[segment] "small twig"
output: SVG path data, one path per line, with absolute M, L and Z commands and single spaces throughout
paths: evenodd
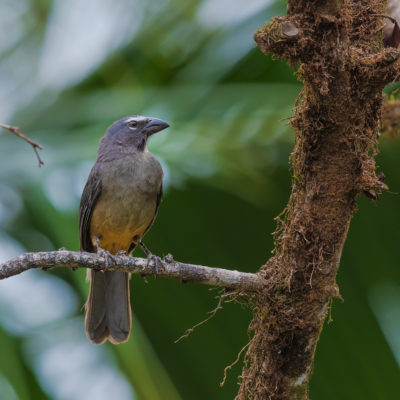
M 227 376 L 227 374 L 228 370 L 232 369 L 232 367 L 238 363 L 240 359 L 241 355 L 248 346 L 250 345 L 251 341 L 249 341 L 240 351 L 237 356 L 237 357 L 234 362 L 227 366 L 224 370 L 224 375 L 223 379 L 220 383 L 220 387 L 223 387 L 225 383 Z
M 0 123 L 0 127 L 1 127 L 9 131 L 18 137 L 24 140 L 31 145 L 37 157 L 39 165 L 39 169 L 44 163 L 40 157 L 37 149 L 42 150 L 43 148 L 42 146 L 29 138 L 20 132 L 19 127 L 15 126 L 11 126 L 6 124 Z

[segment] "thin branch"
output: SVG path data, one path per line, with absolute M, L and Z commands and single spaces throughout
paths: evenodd
M 33 268 L 40 268 L 45 269 L 57 267 L 86 268 L 97 270 L 103 270 L 127 272 L 134 274 L 149 275 L 154 275 L 154 261 L 141 258 L 122 256 L 113 256 L 107 260 L 108 266 L 104 257 L 93 253 L 79 252 L 60 250 L 60 251 L 28 253 L 19 256 L 0 264 L 0 280 L 16 275 Z M 186 282 L 189 281 L 252 292 L 259 290 L 263 287 L 263 279 L 257 275 L 252 273 L 246 273 L 237 271 L 183 263 L 175 261 L 171 256 L 165 258 L 159 268 L 157 276 L 162 277 L 176 278 Z
M 11 126 L 6 124 L 0 123 L 0 127 L 1 127 L 9 131 L 18 137 L 24 140 L 31 145 L 37 157 L 39 165 L 39 169 L 44 163 L 39 156 L 38 149 L 41 150 L 44 148 L 41 145 L 34 141 L 29 138 L 20 132 L 19 127 L 15 126 Z

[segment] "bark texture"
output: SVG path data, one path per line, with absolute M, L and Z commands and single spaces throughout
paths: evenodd
M 19 256 L 0 264 L 0 280 L 19 274 L 29 269 L 36 268 L 46 269 L 58 267 L 85 268 L 96 270 L 127 272 L 133 274 L 139 274 L 143 276 L 151 275 L 155 275 L 155 269 L 154 260 L 125 256 L 109 256 L 108 260 L 102 256 L 92 253 L 61 250 L 60 251 L 28 253 Z M 185 282 L 194 282 L 247 292 L 247 293 L 256 292 L 263 289 L 264 281 L 256 274 L 242 272 L 220 268 L 214 268 L 206 266 L 183 263 L 173 260 L 172 256 L 168 255 L 163 259 L 162 264 L 159 266 L 157 276 L 179 279 Z
M 336 279 L 339 262 L 351 219 L 356 207 L 356 196 L 361 193 L 373 198 L 386 187 L 383 181 L 383 174 L 376 176 L 374 157 L 377 151 L 377 141 L 383 100 L 382 88 L 397 76 L 399 52 L 395 49 L 383 47 L 382 18 L 373 15 L 383 13 L 386 7 L 383 0 L 288 0 L 287 17 L 276 17 L 255 34 L 255 40 L 262 52 L 274 54 L 286 60 L 293 66 L 298 65 L 297 76 L 304 83 L 304 88 L 297 102 L 292 120 L 296 142 L 291 158 L 292 166 L 292 192 L 286 209 L 279 218 L 275 238 L 275 255 L 261 268 L 260 275 L 266 279 L 266 288 L 257 301 L 257 310 L 250 326 L 252 337 L 241 378 L 238 399 L 301 400 L 308 399 L 308 389 L 316 346 L 332 298 L 339 295 Z

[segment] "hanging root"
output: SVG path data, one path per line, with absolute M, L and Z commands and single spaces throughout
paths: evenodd
M 218 303 L 216 307 L 212 311 L 208 312 L 209 316 L 207 318 L 196 324 L 192 327 L 187 329 L 185 333 L 180 337 L 173 342 L 177 343 L 184 338 L 188 337 L 196 328 L 202 325 L 207 322 L 215 316 L 217 312 L 223 308 L 222 305 L 224 303 L 228 303 L 236 301 L 240 304 L 240 299 L 248 295 L 242 292 L 234 291 L 224 288 L 220 292 L 216 297 L 218 299 Z
M 223 387 L 225 383 L 227 376 L 227 374 L 228 370 L 232 369 L 232 367 L 238 363 L 242 354 L 249 346 L 251 342 L 251 339 L 240 351 L 237 356 L 237 357 L 234 362 L 229 365 L 226 368 L 225 366 L 223 379 L 220 383 L 220 386 Z

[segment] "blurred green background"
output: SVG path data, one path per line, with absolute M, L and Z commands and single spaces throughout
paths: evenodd
M 26 251 L 54 250 L 63 247 L 78 250 L 78 208 L 81 192 L 97 152 L 98 142 L 108 125 L 125 115 L 138 114 L 166 119 L 172 127 L 152 138 L 149 148 L 162 162 L 165 172 L 165 195 L 156 222 L 144 241 L 156 255 L 173 254 L 176 260 L 254 272 L 267 260 L 272 249 L 273 218 L 283 210 L 289 195 L 290 180 L 288 160 L 293 144 L 293 132 L 286 122 L 301 87 L 287 65 L 262 55 L 254 45 L 252 35 L 267 19 L 285 13 L 285 1 L 265 0 L 0 0 L 0 122 L 19 125 L 22 131 L 46 147 L 41 153 L 46 165 L 39 169 L 31 147 L 4 130 L 0 131 L 0 257 L 2 261 Z M 204 286 L 163 279 L 132 277 L 133 331 L 129 342 L 119 346 L 89 344 L 84 334 L 82 309 L 88 290 L 84 271 L 31 271 L 0 282 L 0 399 L 99 400 L 113 398 L 124 400 L 234 399 L 241 362 L 230 371 L 224 388 L 220 388 L 224 367 L 231 363 L 248 340 L 247 329 L 251 316 L 249 310 L 230 303 L 210 321 L 178 344 L 173 343 L 185 330 L 206 317 L 216 304 L 217 291 Z M 311 399 L 383 400 L 400 398 L 400 271 L 399 267 L 400 171 L 398 160 L 400 140 L 382 137 L 378 162 L 391 188 L 376 205 L 362 197 L 346 243 L 338 279 L 344 303 L 334 300 L 331 311 L 333 322 L 325 326 L 318 349 L 311 387 Z

